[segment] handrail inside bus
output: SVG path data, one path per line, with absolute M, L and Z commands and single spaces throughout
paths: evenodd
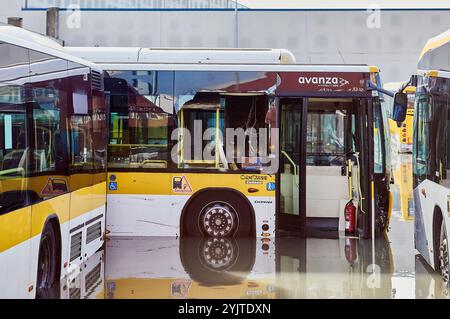
M 291 158 L 285 151 L 281 151 L 281 152 L 288 160 L 294 167 L 294 176 L 296 185 L 299 189 L 299 183 L 296 178 L 297 174 L 297 166 L 293 160 Z

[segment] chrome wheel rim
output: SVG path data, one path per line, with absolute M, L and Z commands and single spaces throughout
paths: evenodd
M 237 215 L 235 211 L 231 206 L 226 203 L 219 202 L 215 202 L 206 206 L 203 210 L 203 214 L 201 216 L 201 222 L 202 228 L 207 235 L 213 237 L 228 237 L 232 235 L 237 227 Z

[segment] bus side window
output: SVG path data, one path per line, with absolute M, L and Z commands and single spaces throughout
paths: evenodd
M 375 99 L 374 102 L 374 173 L 383 173 L 385 168 L 385 159 L 384 155 L 386 150 L 384 149 L 385 145 L 383 139 L 384 134 L 382 114 L 381 105 L 378 99 Z
M 29 151 L 27 123 L 27 99 L 28 93 L 26 85 L 13 85 L 9 81 L 21 79 L 28 83 L 29 71 L 29 50 L 9 44 L 0 42 L 0 146 L 0 215 L 21 208 L 31 203 L 28 194 L 29 183 L 27 178 L 28 174 L 28 159 Z
M 167 168 L 170 154 L 170 129 L 173 125 L 173 72 L 135 71 L 110 71 L 105 81 L 105 90 L 110 92 L 110 138 L 108 148 L 108 165 L 112 168 L 124 167 L 137 169 L 156 168 Z

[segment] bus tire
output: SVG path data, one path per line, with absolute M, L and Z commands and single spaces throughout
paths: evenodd
M 40 245 L 39 246 L 38 269 L 37 273 L 36 294 L 37 299 L 47 298 L 51 292 L 53 287 L 58 280 L 58 263 L 57 246 L 58 248 L 57 239 L 57 233 L 52 223 L 48 223 L 41 235 Z
M 204 236 L 209 237 L 250 237 L 255 234 L 254 217 L 253 213 L 248 203 L 238 192 L 224 190 L 222 191 L 205 191 L 195 196 L 192 201 L 188 204 L 182 217 L 183 236 L 192 237 L 200 237 Z
M 446 229 L 444 220 L 443 222 L 442 220 L 441 224 L 439 240 L 438 258 L 439 262 L 439 268 L 445 287 L 449 287 L 449 262 L 448 245 L 448 241 Z

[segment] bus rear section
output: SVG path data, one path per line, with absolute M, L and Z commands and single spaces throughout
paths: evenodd
M 262 71 L 218 71 L 196 70 L 197 66 L 190 65 L 191 71 L 167 71 L 141 70 L 110 70 L 104 83 L 111 96 L 111 107 L 108 188 L 108 226 L 112 236 L 158 236 L 269 237 L 274 235 L 276 222 L 275 218 L 276 196 L 276 170 L 270 170 L 270 164 L 278 165 L 274 156 L 276 136 L 271 136 L 271 125 L 277 125 L 277 112 L 265 91 L 276 85 L 276 74 Z
M 358 72 L 350 66 L 328 66 L 326 71 L 281 73 L 281 83 L 276 91 L 279 97 L 281 119 L 280 130 L 280 176 L 279 216 L 280 230 L 299 231 L 308 236 L 335 237 L 344 232 L 350 235 L 369 237 L 373 229 L 377 235 L 385 231 L 389 222 L 391 201 L 389 188 L 390 172 L 390 163 L 389 132 L 386 109 L 381 106 L 378 92 L 370 90 L 367 83 L 371 80 L 376 86 L 378 75 L 374 68 L 366 67 L 366 72 Z M 351 207 L 354 212 L 354 221 L 350 220 L 345 212 Z
M 51 40 L 14 27 L 2 26 L 0 30 L 0 231 L 0 297 L 7 298 L 43 298 L 52 296 L 54 285 L 62 278 L 75 274 L 83 262 L 102 246 L 105 227 L 106 180 L 106 111 L 104 107 L 101 73 L 94 70 L 89 62 L 70 56 L 56 49 L 56 44 L 47 45 Z

